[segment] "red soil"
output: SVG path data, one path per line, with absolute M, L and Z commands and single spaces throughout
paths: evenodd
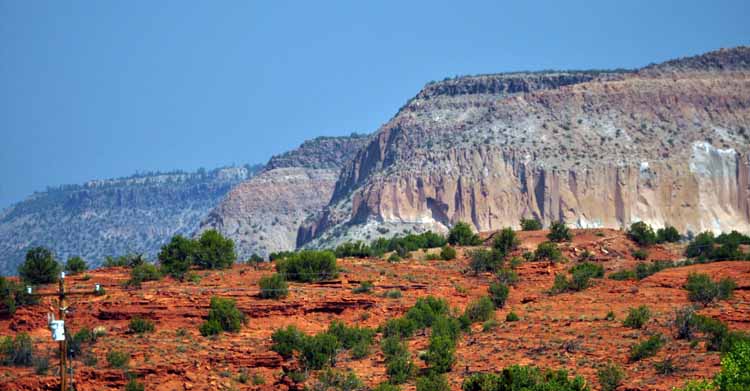
M 452 307 L 462 310 L 472 300 L 485 294 L 493 276 L 468 274 L 467 249 L 459 249 L 458 261 L 407 260 L 394 265 L 379 259 L 339 259 L 342 270 L 337 281 L 315 284 L 290 283 L 290 296 L 280 301 L 259 299 L 257 280 L 273 271 L 271 265 L 259 270 L 242 264 L 225 271 L 196 272 L 204 277 L 197 283 L 179 282 L 169 279 L 144 283 L 141 289 L 122 288 L 121 283 L 129 278 L 129 270 L 120 267 L 88 271 L 89 281 L 77 275 L 67 279 L 68 290 L 91 290 L 95 281 L 104 284 L 107 295 L 73 300 L 67 324 L 74 332 L 83 327 L 104 327 L 108 332 L 90 348 L 99 361 L 95 367 L 85 366 L 79 359 L 74 362 L 76 390 L 121 390 L 127 380 L 123 371 L 107 368 L 106 353 L 113 348 L 131 354 L 130 372 L 139 375 L 147 390 L 288 390 L 289 380 L 282 377 L 282 367 L 294 365 L 269 350 L 273 330 L 292 324 L 309 333 L 324 331 L 332 320 L 372 327 L 404 313 L 419 297 L 433 295 L 447 299 Z M 576 230 L 573 242 L 562 246 L 570 262 L 554 264 L 529 262 L 518 267 L 520 282 L 512 288 L 506 308 L 495 311 L 499 326 L 485 333 L 479 323 L 458 342 L 456 365 L 448 376 L 454 390 L 458 390 L 465 375 L 478 371 L 495 371 L 513 364 L 531 364 L 543 367 L 560 368 L 582 375 L 597 390 L 596 371 L 599 364 L 613 360 L 626 371 L 624 390 L 668 390 L 690 379 L 709 377 L 719 371 L 719 354 L 674 338 L 669 325 L 675 310 L 689 304 L 683 285 L 689 272 L 697 271 L 717 277 L 731 276 L 739 284 L 733 298 L 710 305 L 698 312 L 726 321 L 731 329 L 750 331 L 750 262 L 723 262 L 668 269 L 640 281 L 617 281 L 600 278 L 586 291 L 551 296 L 545 293 L 552 285 L 555 273 L 564 272 L 585 249 L 609 272 L 638 264 L 629 253 L 636 246 L 617 230 Z M 57 345 L 51 341 L 45 318 L 51 304 L 47 299 L 43 304 L 19 309 L 13 317 L 0 320 L 0 336 L 28 331 L 37 343 L 37 352 L 50 355 L 52 369 L 57 363 Z M 235 298 L 239 308 L 249 316 L 249 323 L 238 333 L 205 339 L 197 328 L 207 315 L 210 298 L 214 295 Z M 48 376 L 35 376 L 33 368 L 0 367 L 0 390 L 59 390 L 53 368 Z M 343 352 L 338 359 L 338 369 L 352 369 L 370 387 L 386 379 L 382 354 L 376 345 L 369 357 L 355 361 Z M 630 346 L 658 331 L 670 339 L 656 356 L 630 364 L 627 359 Z M 629 307 L 648 305 L 654 315 L 643 330 L 632 330 L 621 325 Z M 127 332 L 129 319 L 136 315 L 152 320 L 156 326 L 156 332 L 137 336 Z M 676 245 L 651 247 L 649 259 L 677 260 L 682 249 Z M 545 237 L 545 232 L 520 232 L 522 252 L 534 249 Z M 680 371 L 672 375 L 657 375 L 653 363 L 671 357 Z M 422 364 L 417 354 L 427 348 L 427 335 L 419 335 L 408 342 L 416 363 Z M 235 379 L 244 369 L 265 379 L 263 385 L 241 384 Z M 372 294 L 354 294 L 351 289 L 363 280 L 372 280 L 376 288 Z M 382 294 L 393 288 L 402 290 L 403 298 L 387 299 Z M 521 317 L 519 322 L 505 322 L 505 316 L 511 309 Z M 616 320 L 605 320 L 608 311 L 614 311 Z M 413 381 L 401 389 L 414 390 Z

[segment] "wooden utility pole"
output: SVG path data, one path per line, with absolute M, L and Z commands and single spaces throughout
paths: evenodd
M 60 357 L 60 391 L 69 391 L 66 387 L 67 371 L 67 335 L 65 335 L 65 325 L 66 313 L 68 308 L 66 305 L 66 296 L 71 295 L 85 295 L 96 294 L 100 286 L 96 283 L 94 291 L 88 291 L 66 292 L 65 287 L 65 272 L 60 273 L 58 292 L 42 293 L 32 293 L 32 295 L 40 297 L 50 297 L 57 296 L 58 300 L 58 320 L 62 320 L 63 333 L 65 337 L 59 341 Z

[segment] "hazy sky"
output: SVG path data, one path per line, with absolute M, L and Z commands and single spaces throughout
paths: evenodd
M 750 44 L 749 1 L 612 1 L 602 6 L 603 1 L 370 1 L 218 1 L 52 1 L 0 0 L 0 207 L 7 206 L 47 186 L 128 175 L 138 171 L 209 168 L 230 164 L 259 163 L 314 136 L 375 131 L 428 81 L 456 75 L 522 70 L 634 67 L 720 48 Z

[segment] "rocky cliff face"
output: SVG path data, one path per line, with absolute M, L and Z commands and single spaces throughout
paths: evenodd
M 352 159 L 357 151 L 369 141 L 368 136 L 354 134 L 348 137 L 321 137 L 305 142 L 297 149 L 271 158 L 262 173 L 236 186 L 201 224 L 198 233 L 208 229 L 216 229 L 234 240 L 240 259 L 245 259 L 254 253 L 265 257 L 271 252 L 296 249 L 298 227 L 312 214 L 319 212 L 330 200 L 341 167 Z
M 260 169 L 259 165 L 223 168 L 207 172 L 203 170 L 195 173 L 178 172 L 137 175 L 126 178 L 91 181 L 83 185 L 69 185 L 34 194 L 26 200 L 10 207 L 0 215 L 0 274 L 16 274 L 17 267 L 23 260 L 29 247 L 44 246 L 53 250 L 61 261 L 79 254 L 92 266 L 99 265 L 106 256 L 114 256 L 132 252 L 154 256 L 159 249 L 173 234 L 191 234 L 210 210 L 215 207 L 233 186 L 250 177 Z
M 750 231 L 750 48 L 740 47 L 654 65 L 635 72 L 581 72 L 525 73 L 466 77 L 430 84 L 375 134 L 372 141 L 341 172 L 332 201 L 323 212 L 300 228 L 300 244 L 311 246 L 329 245 L 347 239 L 364 239 L 390 231 L 435 229 L 442 230 L 459 220 L 467 221 L 482 231 L 517 225 L 520 218 L 536 217 L 546 224 L 559 219 L 577 227 L 621 227 L 642 219 L 658 227 L 669 223 L 684 231 L 731 230 Z

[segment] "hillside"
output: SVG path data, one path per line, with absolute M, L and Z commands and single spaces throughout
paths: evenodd
M 81 256 L 92 266 L 100 265 L 106 256 L 115 256 L 130 253 L 143 253 L 151 258 L 173 234 L 192 234 L 209 211 L 237 184 L 255 174 L 261 168 L 257 166 L 242 166 L 190 173 L 180 172 L 136 175 L 125 178 L 90 181 L 83 185 L 68 185 L 37 193 L 4 211 L 0 218 L 0 275 L 14 275 L 28 248 L 42 245 L 53 250 L 60 261 L 72 256 Z
M 266 258 L 271 252 L 294 250 L 296 246 L 298 228 L 307 217 L 320 211 L 329 201 L 341 167 L 350 161 L 369 140 L 369 136 L 353 134 L 351 136 L 335 137 L 320 137 L 306 141 L 298 148 L 271 158 L 263 170 L 256 176 L 236 186 L 219 205 L 212 210 L 201 224 L 198 233 L 208 229 L 215 229 L 234 240 L 240 259 L 246 259 L 255 253 Z
M 127 372 L 136 375 L 148 390 L 302 390 L 305 385 L 312 386 L 324 371 L 309 371 L 301 384 L 292 380 L 291 372 L 300 369 L 300 359 L 285 359 L 271 349 L 274 330 L 292 325 L 309 334 L 325 331 L 334 319 L 349 325 L 374 328 L 406 313 L 418 299 L 431 295 L 446 300 L 455 313 L 462 313 L 470 302 L 487 294 L 488 285 L 498 278 L 492 273 L 470 273 L 469 247 L 459 247 L 456 261 L 424 260 L 424 252 L 416 251 L 400 263 L 391 263 L 379 258 L 339 259 L 340 275 L 333 280 L 316 283 L 291 282 L 288 298 L 267 301 L 259 297 L 258 279 L 272 274 L 273 265 L 263 264 L 258 270 L 246 264 L 220 271 L 195 271 L 200 278 L 182 282 L 170 278 L 144 283 L 140 289 L 122 285 L 130 276 L 128 268 L 112 268 L 89 271 L 87 277 L 73 276 L 67 282 L 69 289 L 86 291 L 96 282 L 104 285 L 107 295 L 74 299 L 67 321 L 72 333 L 85 327 L 107 331 L 94 342 L 83 344 L 83 354 L 74 361 L 74 380 L 78 391 L 123 390 Z M 574 230 L 572 242 L 560 245 L 567 262 L 522 262 L 516 266 L 519 281 L 512 285 L 505 307 L 493 311 L 495 326 L 475 323 L 458 338 L 453 368 L 447 377 L 452 391 L 459 391 L 461 382 L 475 372 L 493 372 L 517 364 L 561 369 L 583 376 L 590 388 L 598 391 L 597 370 L 609 361 L 624 369 L 622 389 L 667 391 L 692 379 L 709 378 L 720 370 L 720 352 L 708 350 L 710 335 L 696 332 L 693 342 L 675 337 L 675 311 L 690 304 L 684 285 L 690 272 L 708 273 L 713 279 L 731 277 L 738 283 L 733 297 L 698 308 L 697 313 L 723 321 L 733 331 L 750 331 L 750 262 L 728 261 L 669 268 L 639 280 L 620 281 L 596 277 L 586 290 L 549 295 L 556 273 L 566 273 L 587 250 L 593 263 L 603 266 L 606 275 L 641 264 L 652 265 L 654 261 L 680 259 L 685 244 L 653 245 L 647 261 L 636 261 L 630 254 L 637 246 L 618 230 Z M 51 342 L 46 325 L 47 302 L 19 309 L 14 316 L 0 319 L 0 337 L 26 331 L 33 337 L 39 355 L 48 355 L 52 369 L 57 364 L 55 343 Z M 355 359 L 347 349 L 337 352 L 335 370 L 352 371 L 369 388 L 387 379 L 381 332 L 376 332 L 371 350 L 363 357 Z M 204 338 L 197 327 L 207 317 L 212 296 L 235 299 L 239 309 L 250 318 L 239 332 Z M 0 367 L 0 388 L 23 391 L 60 389 L 53 371 L 35 376 L 33 367 Z M 654 356 L 635 361 L 628 360 L 633 345 L 661 333 L 665 343 Z M 419 331 L 406 340 L 409 357 L 422 372 L 426 366 L 418 356 L 428 349 L 429 331 Z M 652 317 L 638 330 L 623 324 L 630 308 L 647 305 Z M 535 250 L 547 231 L 519 232 L 520 246 L 512 255 Z M 138 335 L 128 330 L 129 320 L 138 316 L 154 322 L 155 331 Z M 106 357 L 110 351 L 123 351 L 130 361 L 127 371 L 109 366 Z M 664 374 L 657 371 L 655 364 L 669 360 L 676 371 Z M 356 293 L 352 290 L 365 280 L 373 281 L 372 291 Z M 414 391 L 413 377 L 400 389 Z M 518 315 L 519 321 L 505 320 L 510 311 Z
M 457 221 L 466 221 L 482 231 L 517 225 L 520 218 L 535 217 L 546 224 L 559 219 L 574 227 L 623 227 L 641 219 L 659 228 L 669 223 L 684 232 L 750 230 L 750 48 L 738 47 L 652 65 L 636 71 L 538 72 L 467 76 L 429 84 L 374 134 L 372 141 L 343 169 L 328 207 L 301 227 L 299 246 L 324 247 L 352 239 L 362 239 L 405 230 L 422 231 L 428 229 L 444 231 Z

